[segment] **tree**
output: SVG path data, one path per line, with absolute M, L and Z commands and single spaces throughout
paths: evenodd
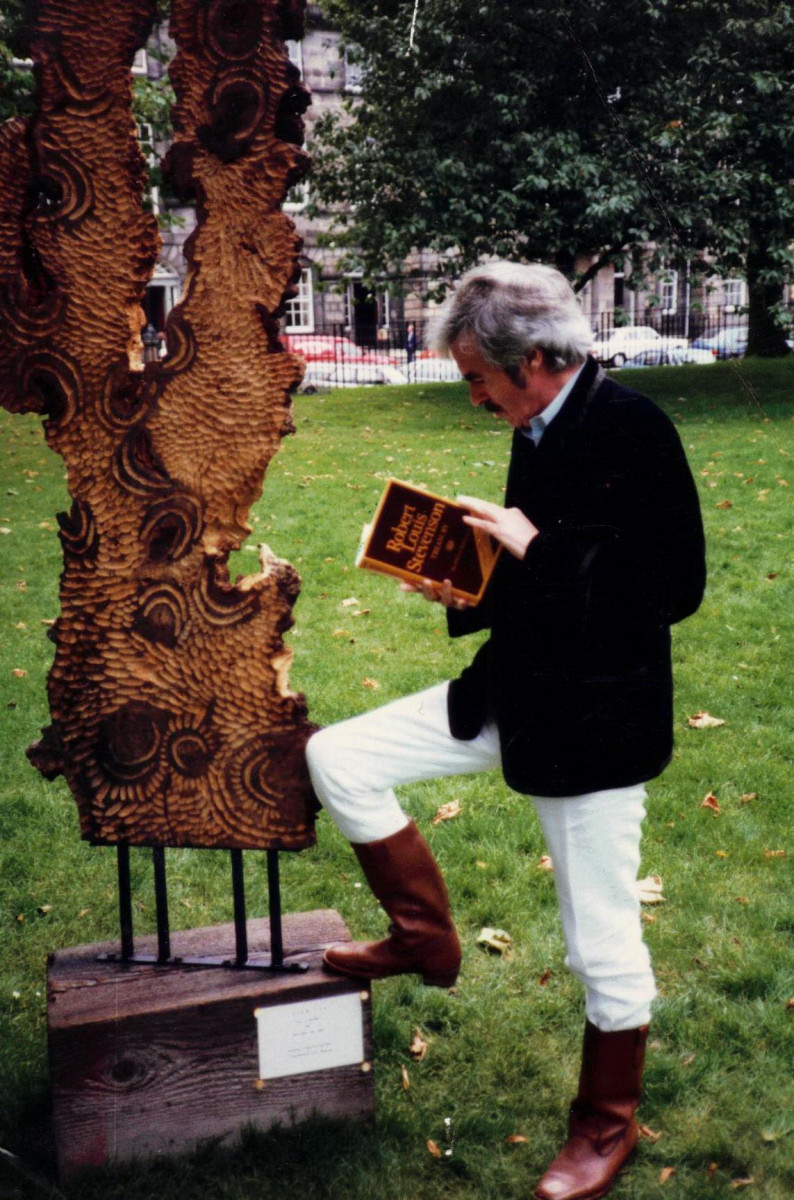
M 790 52 L 794 30 L 794 6 L 761 0 L 741 0 L 737 3 L 696 0 L 693 7 L 711 20 L 714 37 L 704 36 L 693 49 L 688 65 L 686 108 L 672 138 L 682 169 L 690 172 L 690 188 L 704 195 L 701 238 L 726 272 L 744 273 L 748 286 L 749 354 L 772 356 L 787 353 L 785 330 L 780 323 L 782 286 L 794 280 L 794 55 Z
M 327 0 L 324 8 L 365 65 L 362 91 L 342 117 L 325 116 L 315 126 L 314 204 L 331 208 L 348 263 L 370 279 L 400 276 L 412 252 L 422 248 L 436 254 L 440 291 L 445 277 L 488 255 L 551 260 L 571 274 L 577 253 L 596 256 L 588 277 L 608 261 L 645 258 L 702 271 L 745 269 L 750 286 L 752 336 L 771 309 L 766 291 L 762 314 L 751 303 L 763 287 L 779 301 L 782 283 L 794 273 L 790 243 L 794 237 L 794 203 L 788 181 L 794 177 L 794 56 L 790 56 L 791 6 L 756 0 L 635 0 L 622 7 L 605 0 L 530 0 L 520 4 L 489 0 L 381 0 L 365 7 L 355 0 Z M 764 134 L 753 143 L 752 122 L 762 125 Z
M 21 62 L 27 56 L 26 35 L 26 13 L 28 6 L 24 0 L 4 0 L 3 7 L 0 11 L 0 122 L 32 112 L 34 107 L 34 84 L 31 71 L 27 68 L 13 65 L 15 61 Z

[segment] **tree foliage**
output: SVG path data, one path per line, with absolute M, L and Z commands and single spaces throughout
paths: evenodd
M 347 264 L 371 279 L 400 276 L 413 251 L 424 248 L 436 255 L 440 279 L 488 255 L 551 260 L 572 274 L 575 254 L 594 255 L 598 264 L 631 256 L 635 263 L 653 247 L 652 265 L 689 266 L 746 273 L 750 285 L 779 290 L 794 269 L 790 243 L 794 237 L 794 67 L 791 5 L 760 0 L 633 0 L 619 7 L 610 0 L 422 0 L 326 1 L 324 10 L 365 65 L 362 90 L 341 116 L 327 115 L 317 122 L 314 139 L 316 204 L 334 211 L 337 243 L 346 248 Z
M 15 116 L 32 113 L 34 106 L 34 84 L 32 74 L 29 69 L 14 65 L 14 60 L 21 61 L 27 57 L 26 21 L 28 6 L 24 0 L 3 0 L 3 6 L 0 10 L 0 123 Z

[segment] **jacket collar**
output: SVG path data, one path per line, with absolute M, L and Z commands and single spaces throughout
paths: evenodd
M 566 432 L 581 422 L 585 418 L 591 407 L 594 399 L 606 377 L 603 369 L 593 356 L 589 355 L 575 383 L 562 408 L 545 431 L 538 447 L 539 451 L 547 450 L 565 436 Z

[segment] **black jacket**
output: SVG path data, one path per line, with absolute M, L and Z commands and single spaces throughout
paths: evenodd
M 639 783 L 660 774 L 672 756 L 672 677 L 669 626 L 697 610 L 705 585 L 704 539 L 697 493 L 677 432 L 671 422 L 649 399 L 606 378 L 593 358 L 588 360 L 564 406 L 546 430 L 538 447 L 518 431 L 514 435 L 505 504 L 519 507 L 540 531 L 522 561 L 503 551 L 483 601 L 474 609 L 447 612 L 452 637 L 490 627 L 490 636 L 468 668 L 449 687 L 450 730 L 457 738 L 472 739 L 490 717 L 498 724 L 505 781 L 516 791 L 545 796 L 564 796 Z

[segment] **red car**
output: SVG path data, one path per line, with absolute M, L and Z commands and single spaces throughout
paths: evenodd
M 341 336 L 308 333 L 306 334 L 284 334 L 280 338 L 286 350 L 298 354 L 308 362 L 339 362 L 365 364 L 375 363 L 396 366 L 398 361 L 382 351 L 368 349 L 357 345 L 348 338 Z

